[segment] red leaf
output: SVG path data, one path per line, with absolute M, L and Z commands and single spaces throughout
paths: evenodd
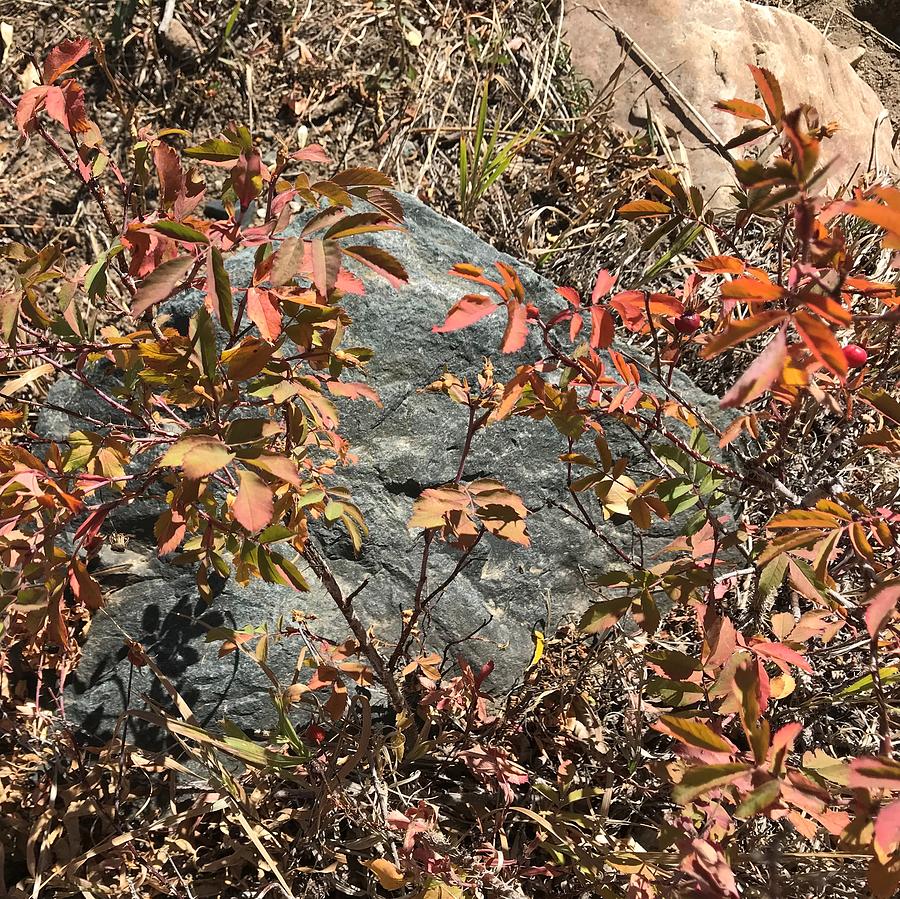
M 614 338 L 614 320 L 606 308 L 593 305 L 590 309 L 591 315 L 591 323 L 590 346 L 595 349 L 605 349 L 611 346 Z
M 65 130 L 84 133 L 92 126 L 86 116 L 83 90 L 74 82 L 70 80 L 65 82 L 62 87 L 50 87 L 45 98 L 45 108 L 48 115 L 61 124 Z
M 341 252 L 339 246 L 334 242 L 317 239 L 310 242 L 313 282 L 316 288 L 323 296 L 327 296 L 335 285 L 336 280 L 341 267 Z
M 179 155 L 173 148 L 161 140 L 154 149 L 154 164 L 156 168 L 160 184 L 160 195 L 164 208 L 170 208 L 184 187 L 184 176 Z
M 240 483 L 238 491 L 232 507 L 233 516 L 248 532 L 255 533 L 263 529 L 271 522 L 274 512 L 273 493 L 270 487 L 256 474 L 242 469 L 239 473 Z
M 785 662 L 795 666 L 808 673 L 812 674 L 813 670 L 809 663 L 800 653 L 781 643 L 767 642 L 759 642 L 751 645 L 751 649 L 759 655 L 776 660 Z
M 443 325 L 437 325 L 431 330 L 435 333 L 443 333 L 455 331 L 469 326 L 495 311 L 499 306 L 488 297 L 483 295 L 471 294 L 465 296 L 452 306 Z
M 90 39 L 83 38 L 75 40 L 64 40 L 50 51 L 45 61 L 43 71 L 43 81 L 45 85 L 49 85 L 65 72 L 73 66 L 90 51 Z
M 865 612 L 865 622 L 870 635 L 874 640 L 888 622 L 900 598 L 900 581 L 895 581 L 877 588 L 871 596 Z
M 192 268 L 196 261 L 194 257 L 189 255 L 175 258 L 156 267 L 144 280 L 138 288 L 132 300 L 132 314 L 137 318 L 152 306 L 170 297 L 176 290 Z
M 409 277 L 405 268 L 393 255 L 377 247 L 366 245 L 361 245 L 342 248 L 344 253 L 362 263 L 389 282 L 395 289 L 399 289 L 408 283 Z
M 33 130 L 38 111 L 43 107 L 44 101 L 49 89 L 45 86 L 37 86 L 25 92 L 20 99 L 15 113 L 16 123 L 22 135 L 27 135 Z
M 608 295 L 617 281 L 617 276 L 612 275 L 605 269 L 599 271 L 592 290 L 591 299 L 591 304 L 596 304 L 602 298 Z
M 527 312 L 525 304 L 512 299 L 507 302 L 507 312 L 508 316 L 506 328 L 501 345 L 502 353 L 512 353 L 518 351 L 524 346 L 527 336 Z
M 282 315 L 275 296 L 270 290 L 250 286 L 247 291 L 246 311 L 248 316 L 259 330 L 260 334 L 266 341 L 273 343 L 281 333 L 282 325 Z
M 755 81 L 761 97 L 769 113 L 770 118 L 773 123 L 779 122 L 784 117 L 784 105 L 780 85 L 774 74 L 767 69 L 748 65 Z
M 557 293 L 565 299 L 571 305 L 576 308 L 580 308 L 581 304 L 581 300 L 577 290 L 571 287 L 557 287 L 556 289 Z
M 574 342 L 577 336 L 580 332 L 584 323 L 583 316 L 580 314 L 575 314 L 571 316 L 570 325 L 570 329 L 569 336 L 570 342 Z
M 76 558 L 72 558 L 69 576 L 69 584 L 74 594 L 88 609 L 95 610 L 101 607 L 103 603 L 101 590 L 99 585 L 88 572 L 86 565 Z

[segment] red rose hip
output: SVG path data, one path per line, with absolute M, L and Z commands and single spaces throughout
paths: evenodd
M 692 334 L 701 328 L 701 319 L 698 313 L 685 313 L 674 319 L 674 325 L 677 331 L 683 334 Z
M 843 354 L 849 368 L 861 368 L 866 364 L 868 357 L 867 351 L 861 346 L 857 344 L 852 343 L 843 347 Z

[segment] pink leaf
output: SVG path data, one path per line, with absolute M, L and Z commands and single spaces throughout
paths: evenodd
M 900 842 L 900 800 L 895 800 L 883 808 L 879 813 L 876 820 L 874 830 L 874 847 L 876 854 L 886 861 L 894 852 Z
M 721 408 L 736 408 L 750 402 L 763 394 L 782 373 L 786 357 L 786 338 L 783 330 L 778 332 L 766 348 L 741 376 L 720 401 Z
M 867 630 L 874 640 L 887 623 L 896 607 L 900 592 L 900 581 L 895 581 L 878 588 L 872 595 L 866 609 L 865 618 Z

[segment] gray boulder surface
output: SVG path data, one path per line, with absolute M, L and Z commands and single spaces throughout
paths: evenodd
M 444 396 L 419 391 L 447 369 L 472 379 L 480 370 L 484 356 L 492 355 L 498 378 L 508 377 L 526 357 L 540 354 L 534 339 L 519 356 L 503 357 L 498 349 L 504 323 L 500 314 L 459 333 L 435 334 L 431 330 L 471 285 L 447 273 L 454 263 L 466 261 L 489 268 L 502 259 L 518 270 L 530 300 L 545 309 L 560 306 L 554 286 L 519 262 L 497 252 L 466 228 L 435 213 L 411 196 L 400 195 L 409 231 L 381 233 L 372 241 L 394 253 L 406 266 L 411 282 L 398 291 L 376 277 L 365 277 L 366 295 L 345 299 L 354 321 L 350 342 L 374 348 L 367 379 L 381 394 L 383 409 L 363 401 L 341 401 L 344 429 L 360 462 L 339 472 L 366 517 L 370 532 L 358 559 L 342 530 L 316 526 L 315 538 L 346 593 L 369 580 L 353 604 L 361 621 L 387 639 L 396 634 L 402 610 L 411 606 L 421 558 L 421 534 L 406 530 L 412 504 L 422 489 L 450 481 L 455 475 L 465 427 L 465 411 Z M 294 610 L 316 617 L 311 629 L 336 643 L 349 636 L 346 624 L 309 571 L 312 592 L 302 593 L 256 581 L 244 586 L 226 580 L 209 608 L 197 597 L 193 572 L 156 556 L 151 531 L 160 504 L 150 502 L 121 511 L 112 524 L 130 539 L 124 553 L 105 549 L 100 563 L 109 602 L 91 623 L 79 668 L 70 680 L 66 698 L 67 717 L 90 734 L 106 733 L 124 709 L 143 705 L 143 693 L 165 704 L 165 693 L 147 669 L 131 669 L 122 635 L 141 642 L 207 725 L 226 718 L 246 729 L 270 727 L 276 716 L 268 700 L 269 684 L 254 662 L 236 652 L 219 659 L 218 644 L 204 640 L 210 626 L 242 627 L 290 619 Z M 598 598 L 584 578 L 614 565 L 614 554 L 577 524 L 546 505 L 565 498 L 565 470 L 558 460 L 567 443 L 551 424 L 517 419 L 480 432 L 466 467 L 465 479 L 493 476 L 521 495 L 529 509 L 530 549 L 485 537 L 474 554 L 474 559 L 434 605 L 427 630 L 429 645 L 479 664 L 493 658 L 496 667 L 486 686 L 500 692 L 520 679 L 532 653 L 531 630 L 550 605 L 551 621 L 579 612 Z M 77 412 L 110 416 L 94 395 L 67 380 L 52 387 L 50 402 Z M 626 430 L 613 423 L 606 434 L 613 454 L 634 459 L 628 473 L 636 480 L 655 474 Z M 271 644 L 268 661 L 284 683 L 290 682 L 302 640 L 288 638 Z M 44 433 L 60 440 L 79 425 L 76 417 L 46 410 L 40 424 Z M 452 571 L 459 554 L 437 543 L 428 584 L 433 588 Z M 228 261 L 234 288 L 249 282 L 254 253 L 245 250 Z M 656 526 L 643 539 L 647 558 L 671 540 L 678 529 L 672 522 Z M 182 325 L 201 299 L 191 292 L 169 302 L 164 310 Z M 681 376 L 674 386 L 689 401 L 710 413 L 711 399 Z M 606 522 L 606 536 L 627 549 L 632 545 L 632 527 Z

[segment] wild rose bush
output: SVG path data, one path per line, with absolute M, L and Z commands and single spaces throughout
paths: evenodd
M 754 154 L 734 164 L 742 203 L 736 219 L 712 213 L 697 190 L 663 168 L 652 171 L 647 195 L 618 209 L 624 218 L 654 220 L 647 247 L 667 238 L 683 252 L 706 243 L 716 251 L 694 261 L 679 291 L 632 289 L 601 269 L 589 297 L 561 286 L 566 310 L 547 315 L 529 299 L 513 266 L 484 271 L 461 259 L 452 272 L 472 286 L 434 331 L 453 332 L 492 314 L 506 317 L 500 353 L 521 352 L 531 331 L 540 337 L 542 353 L 502 383 L 488 361 L 478 377 L 448 372 L 427 387 L 466 409 L 468 422 L 457 477 L 415 499 L 408 526 L 422 535 L 422 576 L 391 646 L 371 633 L 308 538 L 317 521 L 341 524 L 358 549 L 366 537 L 366 521 L 332 476 L 353 458 L 332 397 L 381 402 L 364 373 L 371 351 L 345 344 L 354 295 L 366 289 L 348 259 L 398 287 L 408 280 L 400 262 L 357 237 L 402 227 L 402 211 L 384 174 L 355 167 L 318 179 L 309 167 L 329 164 L 321 146 L 280 147 L 269 164 L 246 127 L 179 150 L 184 131 L 136 132 L 127 174 L 111 157 L 71 70 L 91 51 L 86 39 L 54 47 L 45 62 L 42 83 L 8 105 L 24 140 L 42 141 L 92 195 L 108 228 L 107 247 L 89 268 L 72 271 L 59 248 L 7 247 L 14 276 L 1 297 L 0 579 L 4 670 L 25 665 L 57 689 L 77 663 L 79 634 L 105 597 L 91 570 L 117 510 L 148 496 L 165 503 L 156 525 L 158 551 L 194 567 L 199 596 L 214 602 L 210 577 L 258 578 L 303 592 L 318 577 L 347 622 L 349 640 L 322 653 L 310 684 L 276 691 L 281 724 L 269 742 L 199 736 L 158 715 L 160 725 L 275 776 L 310 776 L 332 738 L 359 743 L 347 777 L 367 751 L 374 723 L 364 716 L 363 736 L 352 730 L 347 684 L 378 685 L 389 698 L 395 721 L 382 737 L 395 755 L 397 776 L 424 756 L 460 765 L 494 797 L 497 818 L 517 839 L 486 833 L 466 857 L 439 838 L 443 814 L 432 801 L 381 810 L 384 820 L 365 866 L 382 889 L 432 897 L 497 892 L 514 880 L 537 892 L 605 880 L 612 894 L 736 896 L 749 835 L 776 821 L 802 844 L 867 859 L 870 889 L 887 897 L 900 883 L 900 765 L 894 759 L 890 684 L 897 676 L 897 506 L 870 503 L 815 470 L 798 493 L 795 459 L 812 428 L 830 435 L 832 473 L 862 450 L 893 456 L 900 445 L 900 410 L 888 361 L 897 318 L 898 280 L 874 281 L 864 273 L 860 236 L 882 228 L 884 250 L 900 250 L 900 189 L 875 186 L 828 198 L 819 150 L 832 132 L 809 107 L 786 110 L 775 77 L 753 66 L 761 102 L 727 99 L 720 106 L 749 123 L 731 145 L 750 144 Z M 665 758 L 656 768 L 673 782 L 652 852 L 636 850 L 630 836 L 602 836 L 577 820 L 534 810 L 532 799 L 600 786 L 579 783 L 568 717 L 544 754 L 558 765 L 556 787 L 540 783 L 523 763 L 521 706 L 494 707 L 485 686 L 491 667 L 447 675 L 442 657 L 421 649 L 420 630 L 439 591 L 426 592 L 429 557 L 440 550 L 455 554 L 457 574 L 481 539 L 529 543 L 526 505 L 496 477 L 465 481 L 465 460 L 480 432 L 524 415 L 560 432 L 568 445 L 559 470 L 570 497 L 558 510 L 610 546 L 621 564 L 594 577 L 600 596 L 579 622 L 582 634 L 621 637 L 632 620 L 642 629 L 640 745 Z M 807 697 L 823 646 L 859 643 L 870 673 L 842 695 L 867 696 L 877 720 L 878 751 L 837 758 L 809 737 Z M 71 377 L 109 408 L 105 420 L 83 419 L 65 441 L 43 441 L 31 428 L 48 380 Z M 672 374 L 698 357 L 739 373 L 722 393 L 730 422 L 722 429 L 677 393 Z M 662 559 L 646 559 L 610 541 L 600 523 L 616 515 L 638 534 L 678 514 L 685 525 Z M 604 435 L 611 420 L 626 427 L 658 471 L 646 482 L 631 478 L 634 460 L 614 458 Z M 160 311 L 167 299 L 192 286 L 205 298 L 183 334 Z M 288 714 L 303 693 L 320 691 L 331 731 L 314 722 L 299 736 Z M 219 633 L 223 652 L 252 650 L 264 669 L 268 632 L 260 629 Z M 751 224 L 774 238 L 770 268 L 748 262 L 743 251 Z M 251 284 L 231 285 L 225 260 L 247 246 L 256 250 Z M 223 176 L 224 220 L 203 218 L 207 173 Z M 132 661 L 158 669 L 140 646 L 131 645 Z M 296 214 L 307 215 L 299 235 L 283 237 Z M 114 371 L 116 387 L 101 386 L 94 372 Z

